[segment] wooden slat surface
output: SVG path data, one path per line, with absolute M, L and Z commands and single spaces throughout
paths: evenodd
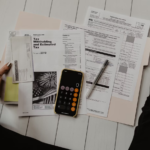
M 131 13 L 133 17 L 138 17 L 139 18 L 146 19 L 150 20 L 150 0 L 133 0 L 132 11 Z
M 18 107 L 16 106 L 9 105 L 5 105 L 4 104 L 2 113 L 1 115 L 0 124 L 5 127 L 11 130 L 21 134 L 24 135 L 25 135 L 27 127 L 28 121 L 28 117 L 19 118 L 18 115 Z
M 69 117 L 65 116 L 61 116 L 59 122 L 59 124 L 56 139 L 56 143 L 55 145 L 66 148 L 74 150 L 84 150 L 85 142 L 85 140 L 87 129 L 88 116 L 86 115 L 78 115 L 78 117 L 76 118 Z
M 117 125 L 115 122 L 113 122 L 97 118 L 91 117 L 90 118 L 90 119 L 88 127 L 88 132 L 87 136 L 86 145 L 85 149 L 88 150 L 114 150 L 115 146 L 116 135 Z
M 25 0 L 1 0 L 0 3 L 0 54 L 3 51 L 7 41 L 8 36 L 8 32 L 13 29 L 14 29 L 16 21 L 17 21 L 17 18 L 20 11 L 23 11 L 25 4 Z
M 131 5 L 132 3 L 131 2 L 133 1 L 129 0 L 107 0 L 106 5 L 106 9 L 104 10 L 113 11 L 111 12 L 119 13 L 124 15 L 128 15 L 129 16 L 130 15 Z
M 97 8 L 104 9 L 105 5 L 105 0 L 80 0 L 79 3 L 77 14 L 76 23 L 83 24 L 84 22 L 84 18 L 87 10 L 89 6 Z
M 42 15 L 45 16 L 49 16 L 51 4 L 52 2 L 52 0 L 27 0 L 26 7 L 25 6 L 25 11 L 30 12 L 36 14 Z
M 27 132 L 27 136 L 34 138 L 41 141 L 45 143 L 54 145 L 56 133 L 57 128 L 58 116 L 58 115 L 54 116 L 46 116 L 36 117 L 32 117 L 29 119 L 29 123 Z
M 78 0 L 53 0 L 52 7 L 50 15 L 50 17 L 57 18 L 68 21 L 73 22 L 75 21 L 76 13 L 78 4 Z

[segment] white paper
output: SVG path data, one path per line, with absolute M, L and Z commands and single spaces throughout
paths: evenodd
M 76 70 L 83 72 L 84 76 L 83 84 L 82 88 L 82 92 L 81 94 L 79 107 L 78 112 L 78 114 L 86 114 L 86 90 L 85 86 L 86 82 L 85 69 L 85 49 L 84 32 L 82 30 L 74 31 L 69 31 L 70 34 L 68 35 L 64 33 L 68 31 L 62 31 L 64 32 L 63 39 L 64 50 L 62 59 L 63 65 L 64 68 Z M 80 36 L 79 34 L 80 32 Z
M 122 39 L 122 36 L 118 34 L 109 32 L 105 32 L 100 30 L 96 30 L 85 27 L 75 24 L 66 22 L 62 22 L 61 27 L 62 29 L 67 30 L 79 29 L 84 31 L 85 35 L 85 41 L 86 61 L 86 86 L 87 92 L 97 75 L 105 60 L 107 59 L 109 60 L 109 64 L 93 91 L 91 95 L 87 101 L 87 113 L 94 114 L 101 116 L 107 117 L 110 101 L 112 93 L 113 85 L 115 77 L 115 72 L 117 68 L 117 65 L 119 57 L 120 43 Z
M 55 79 L 57 78 L 57 88 L 58 88 L 60 76 L 60 71 L 69 64 L 69 68 L 79 70 L 83 70 L 83 72 L 85 68 L 84 37 L 83 31 L 31 31 L 21 30 L 23 31 L 18 31 L 18 34 L 21 35 L 32 36 L 33 59 L 34 59 L 35 80 L 33 83 L 27 84 L 19 84 L 19 116 L 45 115 L 54 115 L 54 101 L 55 103 L 56 93 L 57 89 L 53 88 L 47 91 L 47 90 L 44 85 L 49 85 L 47 78 L 51 78 L 50 77 L 52 73 L 56 73 L 56 75 Z M 86 114 L 86 102 L 84 105 L 80 104 L 79 114 Z M 67 56 L 68 58 L 70 53 L 70 58 L 74 57 L 74 61 L 65 61 Z M 34 92 L 28 94 L 28 88 L 29 90 Z M 26 96 L 22 98 L 24 95 L 28 95 L 28 101 Z M 55 80 L 50 82 L 53 84 Z M 43 85 L 43 87 L 39 87 Z M 36 86 L 38 86 L 37 90 Z
M 31 45 L 31 38 L 30 36 L 26 37 L 25 36 L 19 37 L 20 36 L 10 37 L 11 44 L 12 60 L 13 79 L 13 83 L 28 82 L 34 81 L 33 68 L 33 61 Z
M 19 111 L 18 114 L 20 116 L 28 116 L 47 115 L 55 115 L 54 110 L 56 95 L 59 82 L 60 72 L 60 71 L 59 67 L 55 66 L 53 66 L 54 68 L 51 67 L 51 69 L 46 70 L 41 68 L 41 70 L 34 73 L 35 77 L 35 81 L 34 82 L 26 83 L 20 83 L 19 86 L 19 92 L 18 111 Z
M 119 98 L 130 101 L 132 101 L 134 95 L 137 82 L 140 68 L 142 60 L 149 28 L 150 24 L 150 22 L 145 20 L 129 17 L 114 13 L 94 8 L 90 7 L 89 8 L 86 15 L 84 25 L 85 25 L 92 28 L 105 30 L 109 31 L 123 35 L 123 39 L 122 44 L 120 50 L 120 56 L 117 69 L 114 86 L 113 89 L 113 96 Z

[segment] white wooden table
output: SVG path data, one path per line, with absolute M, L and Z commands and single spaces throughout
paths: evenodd
M 95 118 L 84 115 L 79 115 L 77 119 L 72 118 L 63 116 L 52 116 L 34 117 L 30 117 L 18 118 L 17 111 L 17 106 L 8 105 L 4 105 L 0 102 L 0 123 L 5 127 L 26 136 L 32 137 L 37 139 L 43 142 L 62 147 L 75 150 L 126 150 L 128 149 L 134 134 L 134 127 L 129 126 L 118 123 Z M 17 18 L 20 11 L 24 11 L 46 16 L 58 18 L 68 21 L 75 22 L 81 24 L 83 23 L 84 17 L 88 6 L 91 6 L 115 12 L 129 16 L 132 16 L 150 20 L 150 0 L 0 0 L 0 50 L 4 48 L 7 38 L 9 30 L 14 29 Z M 144 69 L 139 99 L 138 109 L 137 107 L 136 126 L 137 124 L 139 115 L 140 115 L 142 106 L 143 106 L 147 96 L 149 95 L 149 91 L 150 83 L 149 79 L 150 73 L 150 65 Z

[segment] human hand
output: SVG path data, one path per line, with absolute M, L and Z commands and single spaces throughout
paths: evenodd
M 11 63 L 8 63 L 4 65 L 0 70 L 0 77 L 2 77 L 2 75 L 6 73 L 10 70 L 11 66 Z

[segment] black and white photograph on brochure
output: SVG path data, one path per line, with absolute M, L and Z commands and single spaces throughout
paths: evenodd
M 53 109 L 54 107 L 56 97 L 57 89 L 57 72 L 55 71 L 51 71 L 49 72 L 34 72 L 34 75 L 35 79 L 33 83 L 33 92 L 32 109 L 35 110 L 42 110 Z

